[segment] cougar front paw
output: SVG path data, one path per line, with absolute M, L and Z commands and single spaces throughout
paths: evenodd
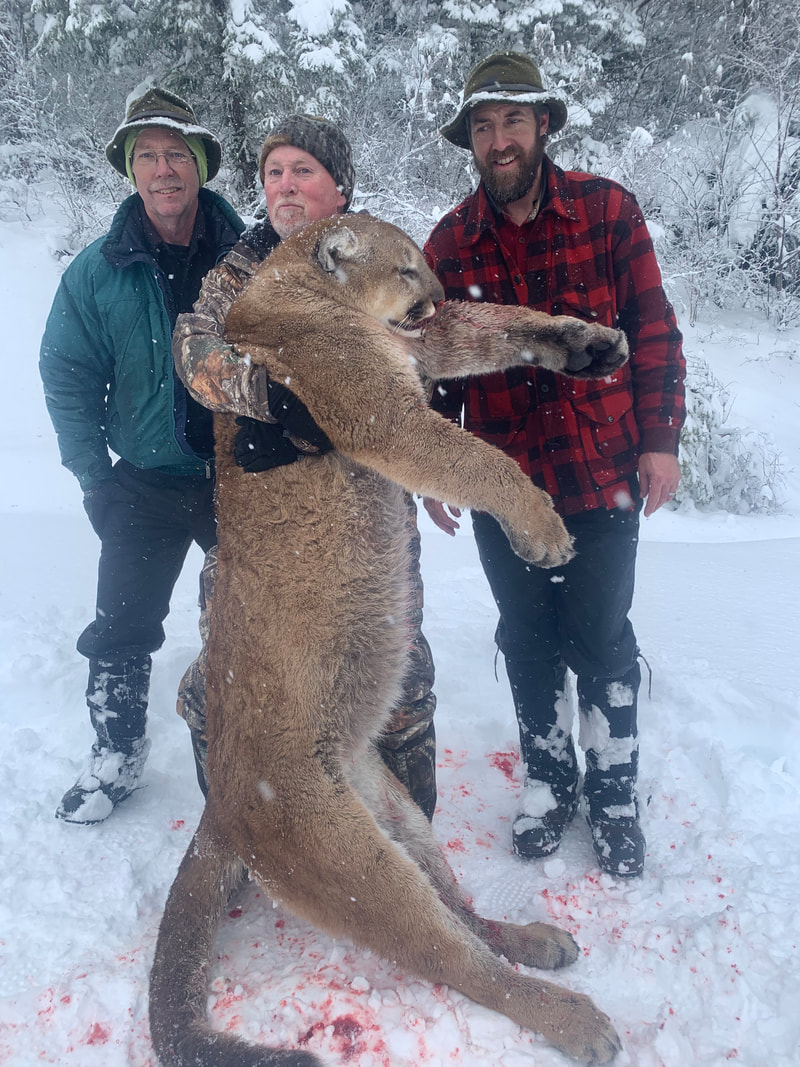
M 521 558 L 542 568 L 551 568 L 567 564 L 575 555 L 572 539 L 566 530 L 560 517 L 553 510 L 546 510 L 538 516 L 535 526 L 531 523 L 531 528 L 522 530 L 506 529 L 512 549 Z
M 598 378 L 611 374 L 628 360 L 628 346 L 625 334 L 621 331 L 598 325 L 569 320 L 569 324 L 565 329 L 565 339 L 568 349 L 565 370 L 571 376 L 582 378 Z

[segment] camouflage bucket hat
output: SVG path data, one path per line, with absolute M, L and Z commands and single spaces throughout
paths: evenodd
M 213 133 L 198 123 L 194 111 L 186 101 L 164 89 L 152 88 L 129 104 L 125 118 L 106 147 L 106 158 L 121 175 L 127 176 L 124 145 L 130 133 L 148 128 L 158 128 L 171 131 L 183 137 L 194 137 L 202 141 L 206 151 L 207 167 L 207 180 L 211 179 L 218 173 L 222 152 L 220 143 Z
M 286 117 L 277 123 L 269 133 L 262 147 L 259 165 L 259 176 L 263 186 L 266 159 L 272 150 L 282 145 L 290 145 L 313 156 L 328 172 L 346 199 L 343 211 L 348 210 L 352 198 L 355 180 L 351 146 L 347 138 L 338 126 L 323 118 L 301 114 L 294 114 Z
M 548 108 L 550 115 L 549 132 L 554 133 L 562 129 L 568 118 L 566 105 L 558 94 L 546 92 L 538 68 L 526 54 L 515 52 L 497 52 L 480 61 L 468 75 L 463 95 L 463 101 L 456 116 L 440 130 L 443 137 L 456 146 L 471 150 L 468 119 L 471 108 L 483 103 L 520 103 Z

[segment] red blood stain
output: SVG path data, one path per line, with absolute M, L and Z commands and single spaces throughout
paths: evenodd
M 448 841 L 446 846 L 449 850 L 463 853 L 467 851 L 462 841 L 456 839 Z
M 372 1022 L 361 1024 L 353 1014 L 339 1015 L 331 1021 L 321 1021 L 316 1023 L 297 1039 L 300 1046 L 307 1045 L 316 1036 L 328 1036 L 334 1051 L 344 1063 L 357 1062 L 368 1051 L 382 1056 L 388 1052 L 382 1040 L 373 1041 L 371 1050 L 369 1041 L 365 1036 L 365 1030 L 376 1032 L 380 1029 Z M 321 1006 L 323 1010 L 330 1005 L 326 1002 Z M 383 1062 L 388 1066 L 389 1062 L 387 1057 Z
M 489 759 L 491 765 L 502 772 L 509 781 L 514 781 L 514 772 L 520 756 L 513 752 L 496 752 L 490 754 Z
M 184 829 L 185 825 L 185 822 L 182 818 L 177 820 L 172 820 L 170 826 L 173 831 Z
M 96 1022 L 90 1029 L 83 1043 L 89 1045 L 102 1045 L 108 1042 L 110 1035 L 110 1031 Z
M 228 912 L 228 916 L 232 919 L 237 919 L 241 917 L 242 913 L 242 906 L 237 905 Z

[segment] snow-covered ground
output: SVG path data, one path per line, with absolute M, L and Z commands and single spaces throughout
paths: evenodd
M 652 672 L 652 696 L 641 699 L 642 793 L 649 854 L 644 878 L 627 883 L 599 873 L 585 824 L 575 820 L 561 849 L 546 862 L 525 863 L 509 853 L 510 826 L 521 778 L 514 717 L 504 673 L 495 681 L 493 631 L 496 615 L 466 522 L 453 542 L 422 519 L 427 634 L 434 648 L 438 673 L 439 805 L 433 826 L 460 880 L 484 914 L 520 921 L 554 919 L 578 938 L 583 956 L 557 980 L 592 996 L 617 1024 L 625 1046 L 616 1063 L 638 1067 L 799 1067 L 800 683 L 798 579 L 800 556 L 800 332 L 779 335 L 745 317 L 688 331 L 687 343 L 734 393 L 736 423 L 772 433 L 788 468 L 786 512 L 775 518 L 660 513 L 644 523 L 634 622 Z M 37 375 L 38 343 L 58 276 L 55 224 L 41 219 L 27 226 L 0 224 L 0 299 L 6 335 L 7 400 L 0 428 L 2 535 L 0 765 L 0 1064 L 27 1067 L 43 1063 L 89 1067 L 155 1067 L 147 1023 L 147 975 L 164 898 L 201 811 L 187 731 L 173 709 L 178 678 L 198 647 L 195 603 L 200 554 L 192 554 L 174 596 L 165 647 L 155 658 L 150 723 L 153 746 L 144 787 L 101 826 L 83 828 L 56 822 L 52 814 L 92 742 L 83 696 L 86 668 L 73 643 L 92 614 L 97 542 L 83 514 L 77 484 L 60 466 Z M 370 1066 L 565 1067 L 567 1061 L 538 1038 L 456 994 L 409 979 L 379 960 L 313 931 L 249 888 L 231 907 L 219 939 L 208 1006 L 214 1023 L 262 1042 L 301 1043 L 335 1063 Z

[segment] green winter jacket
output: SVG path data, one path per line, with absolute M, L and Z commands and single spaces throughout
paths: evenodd
M 174 368 L 171 339 L 176 315 L 169 284 L 156 264 L 145 237 L 139 213 L 139 194 L 133 194 L 119 207 L 108 233 L 83 250 L 64 272 L 47 321 L 39 358 L 47 406 L 56 431 L 63 464 L 76 476 L 85 492 L 111 476 L 109 449 L 138 468 L 156 469 L 174 475 L 196 475 L 207 471 L 208 459 L 195 455 L 183 436 L 179 418 L 186 402 Z M 232 248 L 245 225 L 225 199 L 202 187 L 198 199 L 205 218 L 205 232 L 219 260 Z

